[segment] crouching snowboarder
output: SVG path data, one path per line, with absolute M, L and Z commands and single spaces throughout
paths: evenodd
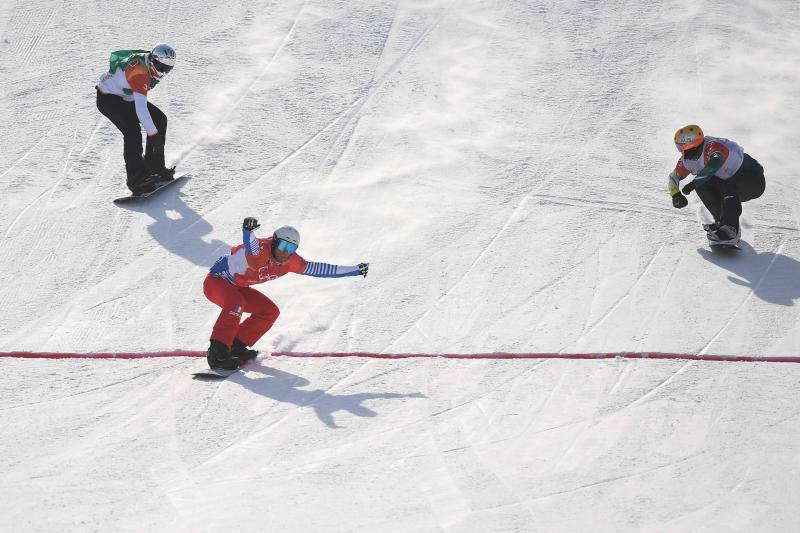
M 736 143 L 724 138 L 706 137 L 698 125 L 688 125 L 678 130 L 674 137 L 675 146 L 683 154 L 668 179 L 668 188 L 674 208 L 683 208 L 689 203 L 685 196 L 694 190 L 713 218 L 713 223 L 703 225 L 711 245 L 737 245 L 741 235 L 739 220 L 742 210 L 742 203 L 760 197 L 765 190 L 764 168 Z M 680 190 L 679 181 L 691 174 L 696 177 Z
M 148 99 L 148 94 L 174 66 L 176 58 L 175 50 L 167 44 L 159 43 L 151 50 L 121 50 L 113 52 L 110 57 L 108 71 L 102 74 L 96 87 L 97 93 L 96 105 L 99 111 L 105 116 L 122 132 L 124 139 L 123 153 L 126 169 L 128 187 L 135 196 L 151 192 L 164 182 L 173 179 L 175 169 L 165 167 L 165 157 L 164 153 L 167 127 L 167 116 Z M 148 133 L 144 158 L 142 154 L 141 127 Z
M 212 330 L 207 359 L 210 367 L 231 370 L 237 369 L 240 363 L 255 358 L 258 352 L 247 347 L 256 343 L 272 326 L 278 317 L 279 309 L 268 297 L 249 286 L 276 279 L 290 272 L 314 277 L 333 278 L 361 275 L 367 277 L 369 263 L 363 263 L 353 266 L 341 266 L 308 261 L 296 253 L 300 240 L 299 232 L 294 227 L 286 226 L 278 228 L 270 238 L 258 238 L 253 231 L 260 227 L 256 218 L 248 217 L 243 220 L 243 244 L 232 248 L 230 253 L 218 259 L 212 267 L 204 282 L 204 295 L 212 302 L 222 308 Z M 242 313 L 250 313 L 249 317 L 240 323 Z

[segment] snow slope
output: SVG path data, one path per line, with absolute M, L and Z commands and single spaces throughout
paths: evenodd
M 372 262 L 369 278 L 326 280 L 289 276 L 259 287 L 282 308 L 281 318 L 256 348 L 313 352 L 435 353 L 644 351 L 765 356 L 800 356 L 800 251 L 797 174 L 792 161 L 799 143 L 800 6 L 795 2 L 691 1 L 393 2 L 165 2 L 133 15 L 125 2 L 9 1 L 0 6 L 0 272 L 0 351 L 145 352 L 205 348 L 217 309 L 202 296 L 202 278 L 215 259 L 239 241 L 241 218 L 256 215 L 267 229 L 289 223 L 300 229 L 304 258 L 335 263 Z M 488 531 L 786 531 L 800 522 L 798 370 L 793 364 L 659 361 L 265 359 L 222 384 L 192 381 L 201 360 L 57 361 L 3 359 L 0 502 L 2 530 Z M 95 108 L 93 86 L 111 50 L 163 41 L 176 46 L 179 63 L 151 97 L 170 117 L 166 158 L 191 175 L 185 184 L 138 207 L 120 210 L 110 200 L 125 192 L 121 136 Z M 676 128 L 690 122 L 742 144 L 767 170 L 765 196 L 744 205 L 744 251 L 734 256 L 709 253 L 699 224 L 705 213 L 694 194 L 687 209 L 674 211 L 665 192 L 666 176 L 678 158 L 670 139 Z

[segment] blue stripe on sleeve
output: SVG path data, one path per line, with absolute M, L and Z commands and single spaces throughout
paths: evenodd
M 255 236 L 253 232 L 249 229 L 243 228 L 243 243 L 245 247 L 246 253 L 250 255 L 258 255 L 260 248 L 258 240 Z
M 229 270 L 228 261 L 228 256 L 221 256 L 215 263 L 210 270 L 211 275 L 217 277 L 225 279 L 231 283 L 235 284 L 235 280 Z
M 360 275 L 360 270 L 358 266 L 341 266 L 323 263 L 309 261 L 305 269 L 302 273 L 304 275 L 323 278 L 336 278 Z

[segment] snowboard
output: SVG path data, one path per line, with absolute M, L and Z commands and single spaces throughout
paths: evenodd
M 189 174 L 179 174 L 172 180 L 164 182 L 157 188 L 151 192 L 139 195 L 132 195 L 118 198 L 113 200 L 114 205 L 123 205 L 131 203 L 141 202 L 167 188 L 170 187 L 176 183 L 188 178 Z
M 709 247 L 713 250 L 741 250 L 739 243 L 739 238 L 734 241 L 718 241 L 712 238 L 709 233 L 707 236 Z
M 712 250 L 741 250 L 739 243 L 720 243 L 715 241 L 709 240 L 709 245 Z
M 238 372 L 238 370 L 211 369 L 207 369 L 207 370 L 200 372 L 193 373 L 192 375 L 194 380 L 208 381 L 212 381 L 223 380 L 233 374 Z
M 238 372 L 248 365 L 257 360 L 257 357 L 240 364 L 239 368 L 234 370 L 216 369 L 211 369 L 211 368 L 198 372 L 192 374 L 194 380 L 209 381 L 216 381 L 223 380 L 232 375 Z

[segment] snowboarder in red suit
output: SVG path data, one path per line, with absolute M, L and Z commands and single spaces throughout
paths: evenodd
M 243 243 L 231 249 L 230 253 L 218 259 L 212 267 L 204 282 L 204 295 L 222 309 L 212 329 L 207 359 L 210 368 L 237 369 L 240 363 L 254 358 L 258 352 L 247 347 L 256 343 L 274 324 L 280 312 L 274 301 L 250 286 L 273 280 L 290 272 L 315 277 L 334 278 L 360 275 L 366 277 L 369 264 L 364 262 L 354 266 L 344 266 L 308 261 L 296 253 L 300 240 L 299 232 L 291 226 L 279 227 L 270 238 L 257 238 L 254 232 L 260 226 L 256 218 L 248 217 L 243 220 Z M 249 317 L 241 322 L 242 313 L 250 313 Z

